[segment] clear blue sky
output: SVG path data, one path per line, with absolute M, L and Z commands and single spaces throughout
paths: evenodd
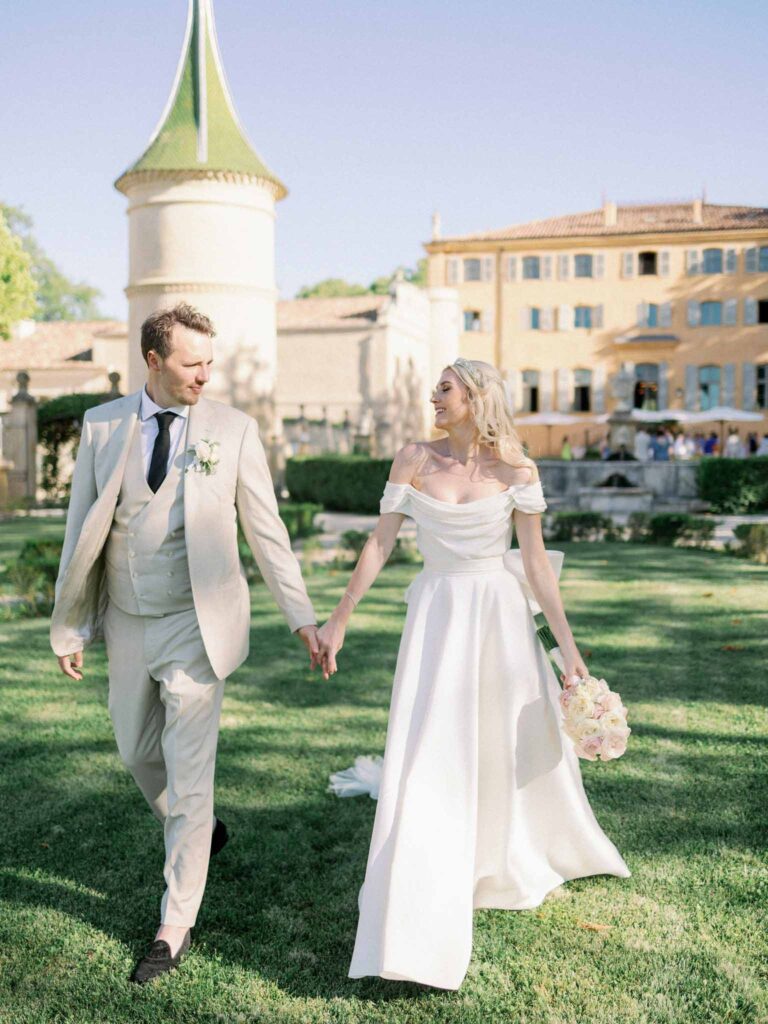
M 706 187 L 710 201 L 768 205 L 768 121 L 765 80 L 768 10 L 762 0 L 721 2 L 554 0 L 533 3 L 441 0 L 330 2 L 323 0 L 214 0 L 220 46 L 236 105 L 253 145 L 287 184 L 291 195 L 277 206 L 277 277 L 282 296 L 291 296 L 301 284 L 336 275 L 364 283 L 420 256 L 433 209 L 441 210 L 445 235 L 597 207 L 603 191 L 618 201 L 686 198 Z M 186 0 L 30 0 L 4 6 L 0 74 L 0 199 L 23 207 L 34 217 L 38 238 L 68 274 L 103 289 L 102 312 L 124 317 L 127 256 L 125 201 L 111 183 L 145 148 L 170 91 L 185 26 Z

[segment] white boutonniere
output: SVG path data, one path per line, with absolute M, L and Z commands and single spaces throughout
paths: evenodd
M 193 471 L 210 475 L 216 472 L 215 468 L 219 461 L 219 457 L 215 454 L 215 450 L 219 446 L 219 442 L 211 441 L 207 439 L 202 439 L 195 444 L 189 447 L 187 451 L 188 454 L 194 456 L 193 460 L 187 467 L 186 472 Z

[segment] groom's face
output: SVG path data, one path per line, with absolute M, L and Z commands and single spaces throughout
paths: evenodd
M 165 401 L 160 404 L 167 405 L 194 405 L 198 402 L 203 388 L 210 378 L 210 370 L 212 362 L 212 342 L 209 336 L 176 323 L 173 328 L 171 339 L 171 350 L 168 356 L 162 360 L 158 359 L 155 353 L 150 353 L 149 368 L 156 376 L 156 381 Z

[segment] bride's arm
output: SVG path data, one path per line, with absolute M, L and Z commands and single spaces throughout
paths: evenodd
M 557 641 L 566 669 L 560 680 L 567 683 L 575 675 L 585 678 L 589 673 L 575 643 L 564 609 L 557 578 L 546 554 L 542 533 L 540 514 L 525 513 L 515 509 L 515 530 L 521 551 L 525 573 L 535 597 L 538 602 Z
M 380 514 L 378 522 L 363 548 L 344 594 L 328 620 L 319 630 L 317 636 L 321 654 L 321 666 L 324 680 L 337 671 L 336 655 L 342 647 L 347 624 L 356 606 L 374 582 L 393 550 L 398 533 L 405 516 L 397 511 Z M 408 445 L 395 455 L 388 480 L 394 483 L 404 484 L 412 481 L 419 458 L 418 445 Z

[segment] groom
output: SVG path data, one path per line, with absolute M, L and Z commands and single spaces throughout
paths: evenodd
M 228 839 L 226 825 L 213 814 L 213 783 L 220 710 L 225 679 L 248 655 L 250 615 L 249 590 L 238 552 L 238 521 L 266 583 L 291 628 L 309 650 L 311 669 L 317 664 L 316 619 L 279 510 L 256 422 L 243 412 L 200 396 L 210 374 L 214 329 L 209 318 L 184 303 L 152 314 L 142 325 L 141 346 L 149 373 L 143 390 L 89 410 L 85 415 L 73 479 L 51 628 L 51 643 L 63 673 L 76 680 L 82 679 L 84 649 L 104 632 L 109 664 L 109 708 L 120 754 L 165 831 L 165 891 L 161 904 L 161 924 L 149 953 L 138 963 L 130 979 L 142 984 L 173 968 L 187 952 L 205 886 L 210 855 L 217 853 Z

